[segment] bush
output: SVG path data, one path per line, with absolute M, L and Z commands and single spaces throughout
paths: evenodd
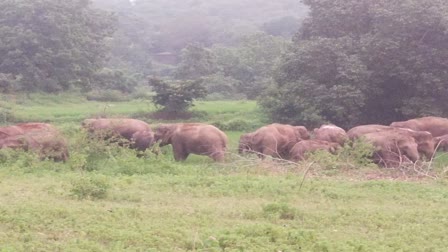
M 363 167 L 368 166 L 372 164 L 372 160 L 371 158 L 374 153 L 375 149 L 373 145 L 369 143 L 362 139 L 358 139 L 346 144 L 340 153 L 341 158 L 346 160 L 353 165 L 357 167 Z
M 189 110 L 188 109 L 193 106 L 194 99 L 204 98 L 207 94 L 207 91 L 201 79 L 193 81 L 186 81 L 168 82 L 155 78 L 151 78 L 147 81 L 149 85 L 156 94 L 152 97 L 152 101 L 156 106 L 161 108 L 161 111 L 176 113 Z
M 41 163 L 37 154 L 33 152 L 28 152 L 24 150 L 18 149 L 4 148 L 0 150 L 0 166 L 7 168 L 11 170 L 15 170 L 23 172 L 29 172 L 37 167 L 39 167 L 39 163 Z
M 110 188 L 110 184 L 108 178 L 104 176 L 97 176 L 93 177 L 81 177 L 74 180 L 70 183 L 72 184 L 71 195 L 75 197 L 80 200 L 87 199 L 92 200 L 99 199 L 103 199 L 107 197 L 108 189 Z
M 155 93 L 151 91 L 148 87 L 137 87 L 135 91 L 133 93 L 132 91 L 131 98 L 133 99 L 150 100 L 155 94 Z
M 374 146 L 361 139 L 358 139 L 353 142 L 349 142 L 344 145 L 344 147 L 339 150 L 337 155 L 333 155 L 326 151 L 317 151 L 313 153 L 308 156 L 308 162 L 313 162 L 317 164 L 321 169 L 328 170 L 337 170 L 347 168 L 353 169 L 354 168 L 367 167 L 373 164 L 371 157 L 372 157 L 374 150 Z
M 286 203 L 270 203 L 272 204 L 265 205 L 262 210 L 265 217 L 275 217 L 281 219 L 289 220 L 293 220 L 296 216 L 297 212 L 297 209 L 291 207 Z

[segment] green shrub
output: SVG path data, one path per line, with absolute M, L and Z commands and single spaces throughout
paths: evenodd
M 373 145 L 369 143 L 362 139 L 358 139 L 354 141 L 347 143 L 344 147 L 340 152 L 340 158 L 353 165 L 357 167 L 363 167 L 368 166 L 372 164 L 372 160 L 371 158 L 373 154 L 375 149 Z
M 291 207 L 286 203 L 270 203 L 272 204 L 265 205 L 262 210 L 263 212 L 263 216 L 267 218 L 271 218 L 271 217 L 288 220 L 294 220 L 297 214 L 297 209 Z
M 93 200 L 98 199 L 103 199 L 107 197 L 108 190 L 110 187 L 109 179 L 104 176 L 83 177 L 85 176 L 76 179 L 71 182 L 72 186 L 70 191 L 72 196 L 73 196 L 80 200 L 85 199 Z
M 319 167 L 325 170 L 330 170 L 339 169 L 345 167 L 345 163 L 341 161 L 337 155 L 334 155 L 324 150 L 321 150 L 308 154 L 308 161 L 316 163 Z
M 330 170 L 335 170 L 347 168 L 353 169 L 354 168 L 367 167 L 373 165 L 372 159 L 371 158 L 374 151 L 374 147 L 369 143 L 361 139 L 357 139 L 356 141 L 347 143 L 339 150 L 337 155 L 333 155 L 326 151 L 317 151 L 313 153 L 308 156 L 308 161 L 313 162 L 318 165 L 321 169 L 329 171 Z
M 32 152 L 25 151 L 20 149 L 15 149 L 5 148 L 0 150 L 0 166 L 13 170 L 27 173 L 39 167 L 40 161 L 38 156 L 36 153 Z

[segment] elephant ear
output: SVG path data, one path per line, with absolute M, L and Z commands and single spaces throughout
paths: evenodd
M 155 140 L 161 140 L 161 144 L 163 145 L 172 143 L 171 142 L 172 136 L 173 136 L 177 128 L 177 125 L 173 124 L 166 124 L 158 127 L 155 134 L 157 139 Z
M 300 139 L 297 140 L 306 140 L 310 138 L 310 136 L 308 130 L 303 126 L 295 126 L 294 128 L 296 136 Z

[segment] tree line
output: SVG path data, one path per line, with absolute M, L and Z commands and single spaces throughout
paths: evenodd
M 84 92 L 116 90 L 123 93 L 131 93 L 141 86 L 165 91 L 165 97 L 182 97 L 189 105 L 192 97 L 185 99 L 188 94 L 176 95 L 192 85 L 198 97 L 213 99 L 256 99 L 271 120 L 285 123 L 313 125 L 330 122 L 346 127 L 366 123 L 385 123 L 426 115 L 445 116 L 448 112 L 448 46 L 448 2 L 441 0 L 405 0 L 395 1 L 345 0 L 303 0 L 301 4 L 294 0 L 269 1 L 253 0 L 236 1 L 214 0 L 169 1 L 87 0 L 60 1 L 52 0 L 5 0 L 0 3 L 0 92 L 58 92 L 76 89 Z M 174 95 L 166 96 L 167 90 L 171 90 Z M 181 104 L 175 101 L 164 101 L 170 104 Z

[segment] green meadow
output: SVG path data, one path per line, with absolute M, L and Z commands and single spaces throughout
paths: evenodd
M 141 119 L 155 125 L 164 121 L 152 120 L 148 114 L 156 109 L 145 100 L 122 102 L 96 102 L 70 95 L 49 96 L 33 95 L 29 97 L 4 97 L 0 103 L 0 121 L 3 125 L 26 121 L 43 121 L 53 123 L 67 136 L 70 144 L 70 160 L 65 163 L 38 160 L 35 155 L 21 151 L 0 150 L 0 251 L 418 251 L 445 251 L 448 246 L 448 202 L 447 155 L 440 154 L 433 164 L 424 169 L 383 170 L 372 165 L 356 166 L 342 165 L 327 157 L 316 157 L 313 162 L 294 164 L 269 159 L 261 161 L 254 157 L 237 155 L 236 148 L 240 134 L 268 123 L 254 101 L 201 101 L 196 103 L 193 121 L 203 121 L 221 126 L 229 136 L 231 144 L 228 159 L 223 165 L 214 163 L 206 157 L 192 156 L 184 163 L 173 162 L 169 147 L 164 147 L 160 155 L 149 153 L 145 158 L 135 158 L 135 151 L 89 141 L 79 127 L 82 119 L 98 116 L 131 117 Z

